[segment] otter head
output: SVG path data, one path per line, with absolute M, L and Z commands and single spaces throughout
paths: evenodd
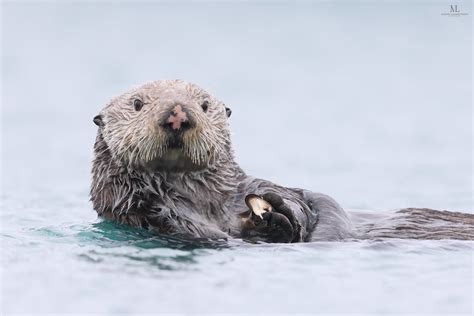
M 231 146 L 227 119 L 232 111 L 221 102 L 196 85 L 178 80 L 165 80 L 152 82 L 133 89 L 113 99 L 93 120 L 95 124 L 99 126 L 98 138 L 103 140 L 113 159 L 117 164 L 126 166 L 133 169 L 176 172 L 195 171 L 212 167 L 221 160 L 231 159 Z

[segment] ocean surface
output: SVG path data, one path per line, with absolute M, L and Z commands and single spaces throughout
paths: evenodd
M 449 16 L 451 1 L 316 1 L 276 2 L 92 1 L 59 2 L 5 1 L 1 3 L 1 231 L 1 314 L 156 314 L 160 313 L 331 314 L 473 314 L 473 242 L 388 240 L 251 245 L 235 240 L 224 243 L 205 243 L 177 240 L 99 220 L 88 197 L 93 144 L 97 129 L 91 120 L 112 97 L 137 84 L 158 79 L 179 78 L 197 83 L 224 101 L 234 111 L 230 119 L 236 158 L 247 173 L 291 187 L 302 187 L 332 195 L 344 208 L 383 211 L 407 207 L 428 207 L 433 209 L 472 212 L 472 1 L 456 1 L 458 11 L 467 15 Z

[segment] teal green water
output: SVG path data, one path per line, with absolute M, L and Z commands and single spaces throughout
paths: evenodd
M 396 240 L 352 242 L 326 242 L 288 245 L 282 244 L 247 244 L 237 240 L 226 242 L 191 241 L 153 235 L 146 231 L 95 220 L 90 212 L 80 211 L 67 217 L 77 216 L 83 220 L 63 221 L 46 217 L 33 219 L 16 214 L 11 209 L 2 213 L 2 310 L 7 313 L 96 313 L 105 314 L 128 313 L 226 313 L 230 312 L 261 313 L 276 311 L 283 313 L 303 312 L 344 313 L 470 313 L 472 299 L 472 242 L 452 241 L 408 241 Z

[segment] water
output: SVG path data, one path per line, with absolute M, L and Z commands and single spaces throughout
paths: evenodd
M 457 2 L 468 17 L 447 17 L 440 14 L 449 10 L 449 1 L 358 3 L 337 2 L 253 3 L 236 2 L 183 4 L 139 2 L 12 3 L 2 3 L 2 53 L 1 258 L 2 273 L 1 308 L 3 313 L 205 313 L 353 313 L 472 314 L 472 242 L 450 241 L 405 241 L 395 240 L 287 245 L 249 245 L 235 240 L 223 245 L 176 240 L 98 220 L 87 199 L 95 128 L 91 120 L 110 98 L 134 84 L 161 78 L 181 78 L 198 83 L 215 94 L 233 109 L 231 124 L 237 159 L 247 172 L 288 186 L 297 186 L 331 194 L 347 209 L 385 210 L 411 206 L 472 212 L 472 55 L 471 2 Z

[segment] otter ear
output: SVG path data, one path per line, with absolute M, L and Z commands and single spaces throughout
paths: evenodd
M 226 108 L 226 113 L 227 117 L 230 117 L 232 113 L 232 110 L 230 108 L 226 107 L 225 110 Z
M 102 115 L 98 114 L 100 115 L 96 115 L 93 119 L 93 121 L 97 126 L 101 127 L 104 126 L 103 119 Z

